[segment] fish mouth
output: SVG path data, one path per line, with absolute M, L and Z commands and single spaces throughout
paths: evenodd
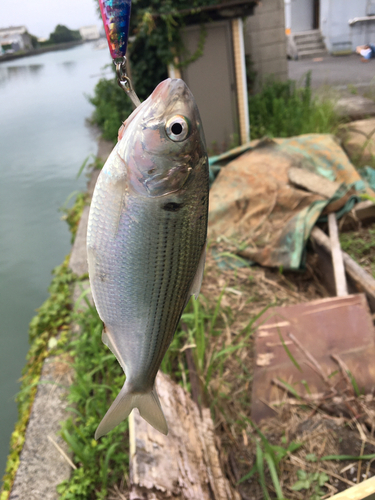
M 169 104 L 178 100 L 184 100 L 189 99 L 191 93 L 190 92 L 186 84 L 183 80 L 179 79 L 174 79 L 168 78 L 160 83 L 155 89 L 151 96 L 153 101 L 161 100 Z

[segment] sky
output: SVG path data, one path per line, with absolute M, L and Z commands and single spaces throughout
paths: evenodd
M 96 10 L 97 0 L 0 0 L 0 28 L 5 28 L 11 26 L 16 26 L 25 25 L 30 33 L 38 37 L 48 38 L 51 32 L 53 32 L 57 24 L 62 24 L 71 29 L 77 29 L 83 26 L 95 24 L 100 28 L 102 25 L 101 20 L 98 16 Z

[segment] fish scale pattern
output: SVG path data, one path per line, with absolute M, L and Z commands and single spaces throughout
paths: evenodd
M 197 183 L 198 189 L 187 189 L 178 197 L 172 196 L 173 202 L 177 199 L 182 208 L 176 212 L 163 209 L 168 202 L 168 197 L 150 198 L 132 196 L 116 195 L 117 186 L 105 180 L 105 171 L 99 177 L 90 212 L 90 223 L 95 225 L 95 233 L 89 225 L 88 238 L 89 249 L 95 261 L 95 271 L 92 277 L 94 298 L 101 318 L 112 335 L 119 350 L 122 354 L 128 380 L 140 391 L 152 386 L 162 359 L 171 341 L 189 294 L 190 289 L 206 239 L 208 199 L 208 183 L 207 168 L 202 164 L 196 175 L 202 178 Z M 115 202 L 110 204 L 105 202 L 110 196 Z
M 203 270 L 208 214 L 208 163 L 201 121 L 193 96 L 184 82 L 178 79 L 168 79 L 159 84 L 151 96 L 134 111 L 122 128 L 118 142 L 100 173 L 93 196 L 88 223 L 87 250 L 91 289 L 98 312 L 104 323 L 103 341 L 116 356 L 126 375 L 124 386 L 99 424 L 95 436 L 99 438 L 111 430 L 136 407 L 141 416 L 163 434 L 167 434 L 168 428 L 154 385 L 156 375 L 190 295 L 198 293 Z M 171 133 L 170 123 L 186 123 L 186 128 L 181 127 L 181 138 Z

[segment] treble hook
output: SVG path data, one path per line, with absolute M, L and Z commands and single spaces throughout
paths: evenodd
M 141 103 L 138 97 L 133 88 L 132 83 L 127 73 L 127 69 L 126 68 L 127 60 L 125 55 L 123 58 L 114 60 L 114 63 L 116 68 L 117 80 L 118 84 L 127 94 L 135 106 L 138 107 Z

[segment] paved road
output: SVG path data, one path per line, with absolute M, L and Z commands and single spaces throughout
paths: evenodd
M 345 86 L 349 84 L 366 87 L 370 85 L 375 85 L 375 59 L 369 60 L 369 62 L 362 62 L 359 56 L 354 54 L 346 56 L 327 56 L 318 60 L 311 59 L 294 61 L 288 61 L 289 78 L 299 81 L 308 71 L 312 70 L 312 87 L 317 88 L 324 85 L 335 86 Z

